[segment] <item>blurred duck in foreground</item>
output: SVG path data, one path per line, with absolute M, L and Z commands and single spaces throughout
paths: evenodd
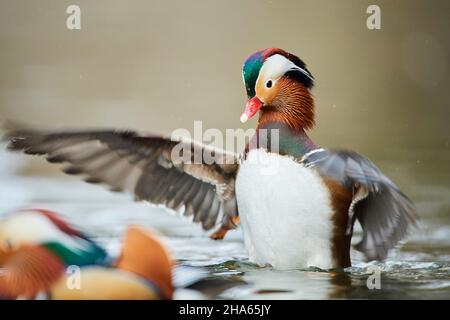
M 27 210 L 16 212 L 0 222 L 0 297 L 8 299 L 34 299 L 42 296 L 49 299 L 172 299 L 174 290 L 172 280 L 173 262 L 169 254 L 160 242 L 148 232 L 137 226 L 129 227 L 125 236 L 120 256 L 115 260 L 110 258 L 105 250 L 94 241 L 68 224 L 55 213 L 44 210 Z M 79 270 L 77 280 L 75 271 Z

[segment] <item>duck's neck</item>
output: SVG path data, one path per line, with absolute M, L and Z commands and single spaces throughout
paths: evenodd
M 253 138 L 247 148 L 249 150 L 257 148 L 262 148 L 272 152 L 295 157 L 300 157 L 308 152 L 317 148 L 317 147 L 302 128 L 293 128 L 281 121 L 265 121 L 263 122 L 259 121 L 257 128 L 257 133 Z

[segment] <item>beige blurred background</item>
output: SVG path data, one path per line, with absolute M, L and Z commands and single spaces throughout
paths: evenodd
M 169 133 L 178 128 L 193 129 L 194 120 L 203 120 L 203 128 L 250 128 L 255 126 L 256 118 L 243 126 L 238 120 L 246 102 L 240 67 L 248 55 L 261 48 L 277 46 L 296 54 L 305 61 L 317 80 L 313 93 L 316 99 L 317 126 L 310 134 L 320 146 L 350 148 L 368 156 L 413 200 L 420 218 L 420 226 L 385 264 L 362 264 L 361 256 L 352 251 L 354 269 L 330 277 L 325 272 L 281 272 L 253 267 L 246 263 L 247 254 L 241 244 L 240 230 L 232 232 L 225 241 L 211 241 L 201 233 L 199 226 L 194 226 L 176 216 L 161 214 L 162 209 L 131 202 L 131 196 L 111 193 L 105 188 L 80 182 L 80 177 L 70 177 L 59 172 L 58 166 L 46 163 L 42 158 L 8 153 L 0 143 L 0 216 L 24 206 L 46 208 L 60 213 L 89 232 L 114 255 L 119 249 L 123 232 L 128 224 L 144 225 L 163 235 L 168 247 L 182 264 L 209 267 L 215 276 L 245 280 L 265 296 L 249 294 L 248 286 L 223 298 L 237 299 L 317 299 L 330 298 L 387 299 L 446 299 L 450 298 L 448 275 L 450 264 L 450 0 L 193 0 L 187 1 L 118 0 L 0 0 L 0 119 L 12 119 L 47 128 L 108 127 L 131 128 Z M 81 30 L 66 29 L 66 8 L 73 3 L 81 7 Z M 366 290 L 363 275 L 372 274 L 375 266 L 382 266 L 383 275 L 382 290 Z M 367 6 L 375 4 L 381 7 L 381 30 L 367 30 Z M 355 243 L 361 234 L 356 226 Z
M 419 176 L 428 181 L 438 181 L 445 186 L 450 184 L 449 162 L 450 158 L 450 1 L 377 1 L 373 0 L 319 1 L 194 0 L 190 1 L 122 1 L 0 0 L 0 117 L 16 119 L 45 127 L 125 127 L 169 133 L 176 128 L 193 129 L 193 120 L 203 120 L 204 129 L 215 127 L 222 129 L 242 127 L 239 118 L 246 100 L 241 78 L 241 64 L 249 54 L 260 48 L 277 46 L 299 55 L 307 64 L 317 81 L 313 92 L 317 103 L 318 125 L 311 135 L 319 145 L 350 148 L 366 154 L 406 185 L 417 182 Z M 81 7 L 81 30 L 67 30 L 66 25 L 66 7 L 74 3 Z M 375 3 L 381 7 L 381 30 L 367 30 L 367 6 Z M 41 173 L 52 172 L 54 168 L 42 161 L 35 161 L 25 172 Z M 246 127 L 256 125 L 253 119 Z

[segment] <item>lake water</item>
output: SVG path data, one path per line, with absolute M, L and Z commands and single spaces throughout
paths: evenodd
M 53 177 L 25 176 L 11 174 L 12 168 L 23 158 L 1 153 L 0 164 L 4 170 L 11 167 L 8 171 L 2 173 L 0 183 L 0 212 L 5 213 L 18 207 L 31 205 L 55 210 L 77 225 L 89 232 L 113 254 L 119 253 L 121 238 L 128 224 L 140 224 L 152 229 L 160 235 L 180 264 L 207 267 L 216 277 L 247 283 L 227 290 L 216 298 L 247 299 L 450 299 L 450 221 L 449 217 L 450 199 L 446 173 L 438 174 L 439 167 L 430 167 L 429 171 L 415 176 L 415 183 L 407 186 L 408 194 L 414 199 L 421 217 L 420 228 L 411 235 L 403 246 L 391 254 L 386 261 L 365 263 L 359 253 L 352 252 L 353 264 L 351 268 L 329 272 L 314 269 L 281 271 L 258 267 L 248 262 L 239 229 L 230 233 L 224 241 L 211 241 L 199 228 L 182 218 L 169 214 L 166 210 L 141 203 L 134 203 L 128 195 L 112 193 L 99 186 L 86 184 L 75 178 L 60 176 Z M 368 290 L 366 282 L 375 267 L 381 271 L 381 289 Z M 198 298 L 196 294 L 190 291 L 178 291 L 176 298 Z M 400 153 L 395 166 L 403 167 L 408 165 Z M 358 241 L 359 232 L 353 240 Z M 400 179 L 405 186 L 405 181 Z

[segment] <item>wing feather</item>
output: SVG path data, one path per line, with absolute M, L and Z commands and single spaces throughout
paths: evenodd
M 416 226 L 417 215 L 413 205 L 406 195 L 368 159 L 354 152 L 342 151 L 335 151 L 320 149 L 305 155 L 302 160 L 304 164 L 315 168 L 323 175 L 329 179 L 333 179 L 353 191 L 353 200 L 349 208 L 349 225 L 346 232 L 351 233 L 355 219 L 359 221 L 363 229 L 363 239 L 354 247 L 358 250 L 362 251 L 369 260 L 381 260 L 386 258 L 388 251 L 394 247 L 400 240 L 404 238 L 411 229 Z
M 158 135 L 116 130 L 92 131 L 43 131 L 28 129 L 12 129 L 4 136 L 9 142 L 9 149 L 29 154 L 44 155 L 50 163 L 68 163 L 63 169 L 66 174 L 84 175 L 84 180 L 90 183 L 103 183 L 109 185 L 112 191 L 126 191 L 134 194 L 136 199 L 164 205 L 171 209 L 177 210 L 184 206 L 186 215 L 193 215 L 195 222 L 202 223 L 204 230 L 223 225 L 231 225 L 227 222 L 238 214 L 236 205 L 221 205 L 225 202 L 235 202 L 234 186 L 238 165 L 238 157 L 234 154 L 212 149 L 207 146 L 190 141 L 169 138 Z M 177 159 L 172 159 L 172 151 L 181 145 L 183 153 L 181 162 Z M 201 156 L 206 153 L 214 155 L 214 161 L 206 162 Z M 184 158 L 186 152 L 190 152 L 192 156 Z M 219 222 L 219 216 L 224 217 Z M 218 210 L 223 212 L 220 216 Z

